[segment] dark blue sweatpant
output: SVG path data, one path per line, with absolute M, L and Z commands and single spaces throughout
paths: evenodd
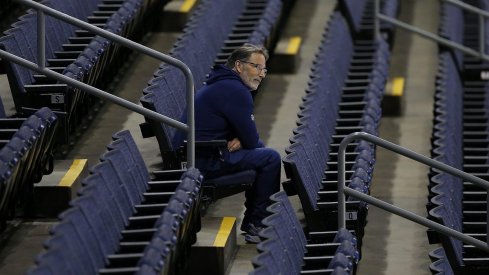
M 235 173 L 239 171 L 254 169 L 257 174 L 255 181 L 250 189 L 245 192 L 246 199 L 245 204 L 246 209 L 244 222 L 252 222 L 257 225 L 261 225 L 261 220 L 270 214 L 265 210 L 270 204 L 269 197 L 280 190 L 281 160 L 280 154 L 273 149 L 264 147 L 253 149 L 242 149 L 231 153 L 225 152 L 221 163 L 208 163 L 204 165 L 196 165 L 206 178 L 213 178 L 227 174 Z M 205 167 L 220 167 L 218 171 L 206 171 Z M 210 161 L 220 161 L 218 160 L 207 160 Z

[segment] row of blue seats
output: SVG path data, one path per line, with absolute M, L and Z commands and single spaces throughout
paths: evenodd
M 234 49 L 246 42 L 267 43 L 272 40 L 274 29 L 278 23 L 282 10 L 282 1 L 242 0 L 231 3 L 227 1 L 202 1 L 184 29 L 184 33 L 171 50 L 170 54 L 186 63 L 192 71 L 197 89 L 203 84 L 212 66 L 217 63 L 223 63 Z M 183 75 L 174 67 L 162 64 L 149 82 L 147 87 L 143 90 L 142 105 L 147 108 L 175 119 L 179 120 L 186 109 L 186 99 Z M 141 126 L 144 138 L 155 135 L 158 141 L 165 169 L 181 169 L 185 154 L 182 151 L 183 140 L 176 140 L 176 129 L 168 125 L 148 121 Z M 252 169 L 235 174 L 205 181 L 206 200 L 210 202 L 216 199 L 242 191 L 251 186 L 256 174 Z M 198 42 L 205 39 L 208 43 L 203 44 Z
M 350 25 L 351 29 L 353 29 L 357 39 L 370 40 L 374 30 L 374 0 L 339 0 L 338 4 L 339 9 L 348 21 Z M 380 3 L 379 12 L 382 14 L 392 18 L 396 18 L 399 11 L 400 4 L 398 0 L 381 0 Z M 395 32 L 395 26 L 391 23 L 383 21 L 379 21 L 381 34 L 389 43 L 391 46 L 393 41 Z
M 481 73 L 486 67 L 485 63 L 465 55 L 459 51 L 442 51 L 439 56 L 439 66 L 436 84 L 435 105 L 434 112 L 435 116 L 432 137 L 432 158 L 487 180 L 487 156 L 489 135 L 487 134 L 488 108 L 487 86 Z M 475 238 L 486 241 L 486 201 L 487 191 L 453 176 L 431 169 L 430 175 L 428 203 L 429 217 L 438 222 Z M 447 237 L 429 230 L 428 235 L 431 243 L 442 242 L 442 247 L 429 254 L 433 262 L 431 269 L 433 274 L 485 274 L 488 270 L 487 254 L 454 238 Z M 439 33 L 446 38 L 479 51 L 479 43 L 478 30 L 479 24 L 478 15 L 466 12 L 459 7 L 450 3 L 442 3 L 441 8 Z M 486 10 L 488 6 L 485 0 L 474 0 L 467 3 Z
M 141 155 L 130 133 L 126 130 L 115 134 L 105 153 L 101 157 L 101 162 L 91 168 L 89 176 L 82 181 L 82 187 L 78 192 L 79 196 L 70 202 L 71 207 L 59 215 L 59 221 L 50 231 L 51 237 L 43 243 L 45 250 L 38 255 L 35 266 L 29 270 L 28 274 L 159 274 L 166 269 L 166 274 L 180 273 L 185 267 L 185 260 L 189 253 L 191 244 L 196 241 L 196 234 L 200 227 L 200 188 L 202 177 L 197 169 L 190 169 L 174 180 L 156 181 L 151 180 Z
M 7 29 L 18 16 L 24 12 L 27 9 L 17 2 L 12 0 L 4 0 L 2 3 L 2 8 L 0 11 L 0 33 L 4 33 L 2 32 Z
M 483 122 L 488 120 L 484 110 L 487 106 L 484 102 L 481 107 L 476 107 L 485 101 L 485 83 L 471 83 L 466 80 L 462 80 L 463 73 L 466 66 L 466 59 L 461 53 L 453 52 L 445 52 L 440 55 L 440 60 L 437 90 L 437 108 L 439 114 L 433 132 L 433 156 L 446 163 L 475 175 L 485 177 L 485 158 L 478 153 L 488 149 L 483 140 L 488 138 L 484 133 L 486 128 Z M 430 193 L 431 210 L 430 215 L 444 224 L 448 224 L 463 232 L 477 236 L 476 232 L 482 232 L 476 228 L 483 215 L 477 215 L 476 201 L 480 200 L 484 193 L 474 188 L 462 183 L 462 180 L 454 178 L 442 173 L 432 172 L 430 180 Z M 462 265 L 470 269 L 480 269 L 472 265 L 482 265 L 480 259 L 467 259 L 471 249 L 455 239 L 439 236 L 443 243 L 446 254 L 454 272 L 458 273 L 463 271 Z M 464 15 L 459 8 L 445 3 L 442 16 L 442 32 L 448 32 L 450 26 L 465 26 Z M 453 29 L 450 38 L 459 43 L 466 44 L 467 38 L 465 34 L 466 26 Z M 447 104 L 459 112 L 452 112 L 445 108 Z M 459 120 L 463 112 L 471 115 L 464 116 L 464 121 Z M 448 212 L 456 214 L 447 216 Z M 453 14 L 458 16 L 449 16 Z
M 6 51 L 21 57 L 35 63 L 37 62 L 37 13 L 30 9 L 27 14 L 21 16 L 17 22 L 13 24 L 11 29 L 6 31 L 7 35 L 1 38 L 2 48 Z M 68 42 L 68 37 L 74 35 L 75 27 L 49 16 L 46 19 L 46 28 L 54 31 L 46 32 L 46 50 L 45 55 L 46 59 L 51 59 L 56 57 L 54 52 L 62 50 L 62 45 Z M 22 111 L 22 107 L 25 103 L 26 92 L 23 86 L 34 83 L 34 73 L 26 68 L 16 64 L 8 63 L 9 67 L 8 75 L 12 93 L 17 110 L 20 114 Z M 55 9 L 72 15 L 81 20 L 85 20 L 96 7 L 99 1 L 95 0 L 87 2 L 86 4 L 76 1 L 52 1 L 48 0 L 41 3 Z
M 304 188 L 309 199 L 301 198 L 305 205 L 302 207 L 317 211 L 317 193 L 321 186 L 321 182 L 326 165 L 329 148 L 336 123 L 341 95 L 341 89 L 348 73 L 349 61 L 353 51 L 353 46 L 350 39 L 341 39 L 348 34 L 348 27 L 344 19 L 339 13 L 334 13 L 328 25 L 328 31 L 323 39 L 312 71 L 306 94 L 301 105 L 299 115 L 301 125 L 293 131 L 295 135 L 291 138 L 292 145 L 286 149 L 287 156 L 284 160 L 285 172 L 290 173 L 289 163 L 294 164 L 297 159 L 310 159 L 309 164 L 301 169 L 302 166 L 296 167 L 301 178 L 310 178 L 310 182 L 299 184 L 296 188 Z M 340 47 L 345 49 L 344 54 L 340 55 L 335 54 Z M 304 147 L 310 144 L 314 147 L 309 149 Z M 331 64 L 336 64 L 333 72 Z M 288 174 L 288 178 L 293 178 L 293 174 Z M 300 163 L 299 165 L 307 165 L 307 163 Z M 329 59 L 331 55 L 333 60 Z
M 43 108 L 38 111 L 26 119 L 22 120 L 17 120 L 15 124 L 21 123 L 18 128 L 2 129 L 2 136 L 0 154 L 0 226 L 2 231 L 5 227 L 7 220 L 15 214 L 15 209 L 23 209 L 26 215 L 32 215 L 34 183 L 39 182 L 43 175 L 52 172 L 53 159 L 54 136 L 56 132 L 57 124 L 57 119 L 53 112 L 47 108 Z M 5 120 L 0 120 L 0 124 L 12 126 L 11 121 Z
M 294 129 L 291 144 L 286 150 L 287 155 L 283 160 L 286 173 L 291 182 L 283 186 L 289 194 L 298 193 L 304 210 L 308 227 L 312 230 L 330 230 L 336 226 L 337 192 L 337 153 L 339 144 L 344 137 L 351 133 L 361 131 L 376 135 L 381 113 L 380 105 L 386 81 L 390 54 L 388 44 L 382 39 L 366 44 L 355 44 L 348 26 L 344 18 L 339 12 L 335 12 L 332 16 L 320 47 L 310 77 L 307 90 L 299 114 L 298 127 Z M 348 145 L 346 155 L 346 176 L 350 187 L 365 193 L 369 192 L 375 159 L 374 146 L 362 141 Z M 347 208 L 352 217 L 347 227 L 354 229 L 360 242 L 366 220 L 367 205 L 349 197 Z
M 48 68 L 72 78 L 103 89 L 109 88 L 112 80 L 119 71 L 130 50 L 84 30 L 79 30 L 74 26 L 47 15 L 46 23 L 46 43 L 46 63 Z M 18 65 L 5 61 L 7 68 L 7 73 L 17 113 L 20 117 L 44 106 L 48 106 L 59 114 L 62 121 L 62 130 L 59 135 L 59 139 L 66 143 L 87 119 L 94 108 L 95 98 L 65 84 L 59 83 L 42 75 L 36 74 Z M 47 0 L 42 3 L 52 8 L 70 15 L 116 34 L 135 40 L 140 39 L 148 29 L 149 13 L 154 13 L 154 7 L 161 5 L 161 1 L 151 0 L 91 0 L 87 2 L 74 0 L 69 1 Z M 19 19 L 0 41 L 0 48 L 33 62 L 37 62 L 37 15 L 35 11 L 31 11 Z
M 330 235 L 334 234 L 334 238 L 330 238 L 325 242 L 316 240 L 309 235 L 306 236 L 286 193 L 282 191 L 275 194 L 270 197 L 272 203 L 267 209 L 271 214 L 262 221 L 265 227 L 259 234 L 262 241 L 257 245 L 258 255 L 253 258 L 252 262 L 255 269 L 249 274 L 337 274 L 354 274 L 356 265 L 360 257 L 357 247 L 357 240 L 348 230 L 344 229 L 334 232 L 329 232 Z
M 440 36 L 449 40 L 464 45 L 464 14 L 463 10 L 459 7 L 453 4 L 447 3 L 443 3 L 440 8 L 440 23 L 439 34 Z M 455 61 L 457 66 L 459 70 L 463 70 L 463 52 L 459 51 L 455 51 L 452 53 L 455 57 Z
M 468 46 L 476 50 L 479 50 L 480 43 L 484 44 L 486 55 L 488 52 L 488 47 L 489 43 L 487 39 L 484 41 L 480 41 L 479 36 L 480 35 L 479 28 L 481 22 L 478 14 L 474 12 L 466 12 L 464 9 L 463 12 L 462 19 L 464 23 L 458 28 L 463 27 L 463 33 L 464 45 Z M 485 0 L 466 0 L 465 3 L 477 8 L 487 11 L 489 10 L 489 1 Z M 471 58 L 468 56 L 464 56 L 464 67 L 466 67 L 468 63 L 477 62 L 481 62 L 475 58 Z M 487 28 L 488 24 L 485 19 L 482 23 L 482 27 L 484 27 L 485 36 L 487 34 Z M 454 9 L 460 9 L 458 6 Z
M 479 28 L 483 27 L 487 38 L 489 22 L 485 19 L 482 26 L 480 24 L 479 15 L 474 12 L 468 12 L 457 5 L 450 3 L 442 2 L 441 6 L 439 35 L 452 41 L 470 48 L 476 51 L 481 51 L 480 46 L 483 45 L 485 53 L 489 53 L 489 40 L 481 41 L 479 37 L 480 33 Z M 451 53 L 455 56 L 456 63 L 462 75 L 465 80 L 488 80 L 483 72 L 488 70 L 487 62 L 482 61 L 478 58 L 464 55 L 461 51 L 455 51 Z M 486 0 L 466 0 L 465 3 L 489 12 L 489 2 Z
M 228 41 L 226 42 L 235 44 L 240 40 L 258 45 L 262 45 L 269 49 L 273 49 L 280 17 L 283 13 L 284 5 L 283 1 L 263 1 L 258 0 L 254 1 L 249 1 L 247 8 L 243 14 L 251 14 L 248 16 L 240 17 L 238 22 L 234 25 L 233 32 L 242 36 L 249 33 L 247 40 L 242 38 L 240 39 L 233 39 L 236 41 Z M 219 54 L 215 61 L 216 64 L 222 64 L 224 63 L 234 47 L 228 47 L 220 54 Z M 258 14 L 258 18 L 252 18 Z
M 435 117 L 432 138 L 432 158 L 476 176 L 486 178 L 487 172 L 487 153 L 489 136 L 486 130 L 488 101 L 486 84 L 479 88 L 480 82 L 471 84 L 467 81 L 462 82 L 456 63 L 455 58 L 449 51 L 439 54 L 439 71 L 437 77 L 437 82 L 435 100 Z M 461 179 L 431 168 L 430 175 L 430 191 L 428 208 L 430 218 L 444 225 L 468 235 L 485 241 L 486 229 L 486 201 L 487 191 L 472 184 L 466 183 Z M 449 263 L 447 271 L 457 274 L 464 274 L 468 272 L 475 274 L 483 274 L 487 273 L 489 266 L 486 253 L 479 250 L 470 245 L 465 245 L 459 240 L 429 231 L 430 242 L 442 242 L 444 253 Z
M 25 175 L 13 177 L 18 181 L 25 182 L 14 185 L 19 187 L 20 192 L 9 191 L 2 194 L 9 203 L 1 207 L 1 220 L 4 224 L 13 207 L 12 203 L 18 203 L 20 197 L 27 207 L 32 207 L 32 182 L 39 182 L 44 174 L 52 173 L 53 154 L 60 145 L 60 136 L 65 137 L 81 124 L 81 114 L 88 114 L 89 105 L 83 106 L 83 99 L 90 98 L 79 91 L 72 89 L 68 90 L 67 85 L 61 84 L 47 84 L 56 82 L 41 75 L 37 75 L 23 67 L 3 61 L 8 68 L 7 73 L 17 113 L 14 117 L 7 117 L 2 105 L 0 128 L 2 134 L 0 144 L 4 145 L 13 142 L 19 142 L 13 136 L 15 132 L 26 133 L 19 123 L 25 120 L 25 116 L 34 113 L 43 106 L 55 106 L 52 111 L 57 114 L 56 132 L 50 130 L 49 137 L 42 145 L 44 154 L 39 154 L 24 161 L 20 162 L 18 170 L 25 171 Z M 95 56 L 104 54 L 103 48 L 92 48 L 86 45 L 106 46 L 110 44 L 107 40 L 95 39 L 89 45 L 88 41 L 92 40 L 93 34 L 82 33 L 73 26 L 47 15 L 46 20 L 46 58 L 48 66 L 52 69 L 71 77 L 77 77 L 94 78 L 88 74 L 95 60 Z M 120 33 L 123 27 L 131 22 L 131 13 L 141 1 L 128 1 L 124 3 L 113 0 L 91 0 L 87 2 L 77 1 L 46 0 L 41 2 L 49 7 L 69 14 L 79 19 L 86 20 L 99 8 L 110 6 L 112 16 L 100 16 L 110 23 L 107 29 L 111 27 L 113 32 Z M 20 17 L 5 34 L 0 40 L 0 48 L 36 63 L 37 45 L 37 13 L 30 9 L 27 14 Z M 61 100 L 57 103 L 62 103 L 67 109 L 60 109 L 51 103 L 54 97 Z M 105 54 L 106 63 L 116 56 Z M 32 104 L 25 101 L 31 96 L 35 97 Z M 25 215 L 32 215 L 32 210 L 24 209 Z M 138 30 L 126 28 L 128 33 L 133 33 Z M 85 65 L 77 61 L 81 58 L 87 61 Z M 68 91 L 66 98 L 60 93 Z M 56 89 L 54 94 L 48 93 L 52 89 Z M 40 113 L 45 114 L 45 110 L 41 109 Z M 97 20 L 93 16 L 91 20 Z M 98 68 L 99 71 L 106 68 Z M 6 177 L 6 181 L 12 180 Z M 25 184 L 30 187 L 26 189 Z
M 440 56 L 440 65 L 438 77 L 440 81 L 436 91 L 435 104 L 435 119 L 433 135 L 432 158 L 442 162 L 458 169 L 463 169 L 462 151 L 463 147 L 461 134 L 462 128 L 462 117 L 461 119 L 463 97 L 461 80 L 458 74 L 455 63 L 448 52 Z M 438 173 L 435 171 L 431 171 L 430 188 L 430 197 L 429 214 L 431 218 L 458 231 L 463 231 L 462 224 L 462 197 L 463 187 L 461 179 L 445 173 Z M 450 255 L 462 257 L 463 243 L 451 237 L 443 240 L 445 250 L 449 249 L 453 249 Z
M 65 45 L 65 56 L 59 58 L 61 62 L 66 62 L 61 66 L 64 67 L 63 74 L 69 77 L 102 89 L 108 89 L 112 81 L 126 60 L 125 58 L 132 52 L 128 49 L 105 38 L 84 33 L 82 37 L 79 31 L 77 39 L 71 38 L 72 45 Z M 142 29 L 145 8 L 143 0 L 127 0 L 119 7 L 111 11 L 112 15 L 108 16 L 103 15 L 91 16 L 91 20 L 97 22 L 99 26 L 112 33 L 134 40 L 138 40 Z M 93 106 L 99 101 L 94 97 L 89 95 L 76 88 L 70 87 L 64 84 L 54 84 L 62 87 L 64 99 L 63 99 L 66 115 L 66 131 L 65 135 L 69 137 L 93 110 Z M 52 85 L 40 84 L 37 89 L 49 88 Z

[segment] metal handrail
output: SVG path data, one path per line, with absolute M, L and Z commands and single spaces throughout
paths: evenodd
M 345 198 L 345 194 L 357 198 L 377 207 L 417 223 L 423 225 L 443 234 L 456 238 L 464 242 L 475 246 L 485 251 L 489 252 L 489 234 L 487 234 L 487 242 L 483 242 L 458 231 L 437 223 L 406 210 L 345 186 L 345 154 L 347 145 L 355 140 L 365 140 L 389 150 L 424 164 L 428 166 L 433 167 L 458 177 L 482 187 L 489 191 L 489 182 L 443 163 L 432 159 L 390 142 L 370 134 L 362 132 L 355 132 L 345 137 L 340 144 L 338 154 L 338 173 L 339 177 L 338 184 L 338 228 L 346 228 Z M 489 222 L 486 226 L 487 233 L 489 233 Z M 487 198 L 487 204 L 489 208 L 489 192 Z M 487 214 L 489 219 L 489 211 Z
M 374 5 L 374 12 L 376 16 L 374 16 L 374 30 L 375 36 L 378 40 L 381 36 L 380 31 L 380 25 L 379 20 L 385 21 L 403 29 L 410 31 L 437 42 L 445 46 L 459 50 L 466 54 L 479 58 L 485 61 L 489 61 L 489 55 L 485 54 L 485 29 L 484 22 L 487 17 L 489 17 L 489 12 L 456 0 L 442 0 L 458 6 L 464 9 L 479 14 L 479 50 L 478 52 L 470 48 L 463 45 L 444 38 L 432 33 L 385 15 L 380 13 L 380 0 L 375 0 Z
M 34 63 L 2 50 L 0 50 L 0 58 L 5 59 L 62 82 L 95 96 L 100 97 L 159 122 L 168 124 L 176 128 L 187 131 L 188 148 L 187 149 L 187 161 L 188 167 L 193 167 L 195 163 L 194 92 L 194 82 L 192 74 L 189 68 L 181 61 L 152 49 L 97 27 L 31 0 L 15 0 L 37 10 L 37 18 L 38 44 L 37 60 L 38 64 Z M 45 14 L 49 15 L 79 27 L 90 31 L 110 40 L 121 44 L 138 52 L 142 53 L 179 68 L 185 76 L 186 80 L 187 120 L 187 125 L 178 121 L 111 94 L 79 81 L 72 79 L 45 67 Z

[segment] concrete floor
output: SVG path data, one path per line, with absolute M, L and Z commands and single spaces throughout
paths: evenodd
M 301 35 L 303 40 L 300 53 L 300 62 L 297 72 L 293 74 L 269 74 L 256 99 L 255 115 L 261 137 L 267 144 L 283 154 L 297 117 L 298 105 L 306 87 L 310 68 L 327 20 L 337 1 L 331 0 L 297 1 L 284 31 L 284 36 Z M 381 137 L 425 155 L 429 154 L 429 138 L 431 134 L 432 102 L 436 69 L 436 44 L 402 31 L 397 32 L 391 71 L 392 76 L 406 76 L 405 97 L 405 115 L 398 117 L 383 117 L 380 132 Z M 425 229 L 371 207 L 369 213 L 363 249 L 363 256 L 356 274 L 429 274 L 429 263 L 428 252 L 432 250 L 427 241 Z M 372 190 L 372 195 L 425 216 L 426 193 L 428 181 L 427 168 L 379 148 Z M 158 169 L 161 158 L 157 153 L 158 147 L 154 138 L 142 139 L 138 127 L 143 120 L 141 115 L 131 113 L 117 106 L 106 103 L 66 159 L 87 158 L 90 166 L 95 164 L 114 132 L 123 129 L 130 129 L 146 161 L 149 170 Z M 21 274 L 33 263 L 33 259 L 40 249 L 52 220 L 16 222 L 0 241 L 0 274 Z M 143 89 L 159 62 L 147 57 L 137 56 L 117 87 L 116 94 L 137 103 Z M 401 19 L 432 31 L 437 30 L 438 10 L 438 1 L 402 0 L 403 11 Z M 216 202 L 208 211 L 207 216 L 238 216 L 238 223 L 242 218 L 244 196 L 239 194 Z M 256 253 L 255 245 L 245 244 L 242 236 L 238 235 L 239 251 L 228 274 L 246 274 L 252 269 L 251 260 Z M 177 37 L 178 33 L 153 33 L 146 45 L 166 53 Z M 6 107 L 11 106 L 8 93 L 5 89 L 5 79 L 0 77 L 0 91 Z M 297 197 L 291 197 L 298 215 L 301 216 L 300 205 Z

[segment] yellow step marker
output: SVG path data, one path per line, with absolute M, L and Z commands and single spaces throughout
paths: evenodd
M 302 40 L 301 37 L 297 36 L 293 37 L 292 36 L 289 40 L 287 48 L 285 53 L 289 55 L 293 55 L 297 54 Z
M 234 225 L 236 221 L 236 217 L 224 217 L 222 221 L 219 229 L 213 244 L 214 247 L 224 247 L 226 244 L 226 240 L 228 239 Z
M 395 77 L 392 81 L 392 95 L 395 96 L 402 96 L 403 93 L 405 80 L 404 77 Z
M 196 0 L 185 0 L 180 8 L 180 10 L 179 11 L 183 13 L 189 12 L 195 4 L 196 2 Z
M 75 159 L 67 172 L 60 181 L 58 185 L 58 186 L 62 186 L 67 187 L 71 186 L 80 175 L 82 172 L 87 163 L 87 159 Z

